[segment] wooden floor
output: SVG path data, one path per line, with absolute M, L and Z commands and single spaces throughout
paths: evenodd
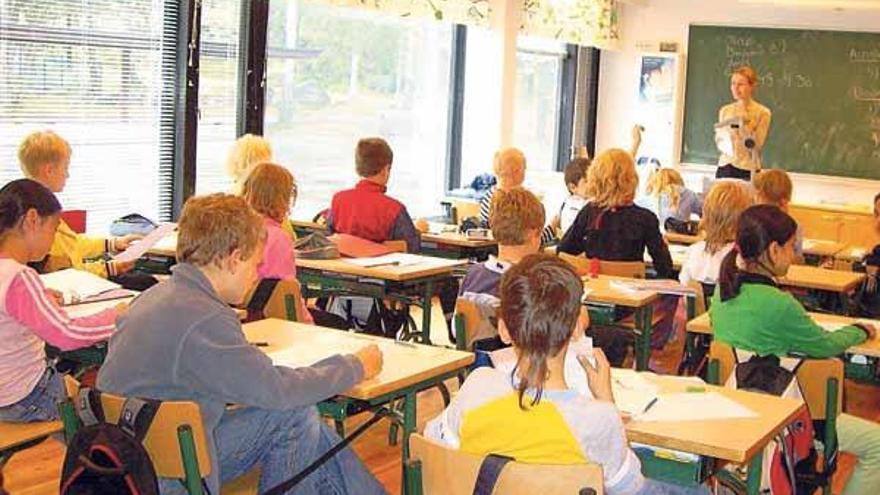
M 64 447 L 60 441 L 48 440 L 37 446 L 18 454 L 4 467 L 5 487 L 11 495 L 47 495 L 57 493 Z M 401 473 L 400 445 L 389 446 L 387 421 L 383 421 L 373 427 L 354 443 L 354 449 L 371 471 L 391 493 L 400 493 Z M 876 421 L 880 421 L 880 389 L 848 382 L 845 389 L 848 412 Z M 426 421 L 437 415 L 442 409 L 442 399 L 436 389 L 420 393 L 418 400 L 418 419 L 419 429 L 423 428 Z M 676 367 L 684 339 L 679 338 L 676 342 L 672 343 L 660 354 L 655 354 L 653 364 L 664 372 L 671 372 Z M 840 462 L 840 468 L 834 482 L 834 494 L 840 493 L 851 471 L 854 459 L 844 454 Z M 440 315 L 439 306 L 435 304 L 432 334 L 435 343 L 442 344 L 447 342 L 445 326 Z M 349 429 L 367 419 L 366 414 L 349 420 Z M 457 389 L 457 382 L 451 379 L 447 384 L 453 391 Z M 416 321 L 421 321 L 417 314 Z

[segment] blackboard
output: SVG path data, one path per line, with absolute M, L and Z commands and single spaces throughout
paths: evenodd
M 772 110 L 772 123 L 763 155 L 764 168 L 782 168 L 795 172 L 846 177 L 880 179 L 880 34 L 874 33 L 691 25 L 689 31 L 687 74 L 681 162 L 686 163 L 716 164 L 719 155 L 714 142 L 713 124 L 717 121 L 719 107 L 733 101 L 729 89 L 729 75 L 736 66 L 750 64 L 759 73 L 760 83 L 754 98 Z

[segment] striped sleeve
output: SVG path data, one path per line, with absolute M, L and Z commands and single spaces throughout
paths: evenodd
M 6 310 L 11 317 L 28 328 L 35 334 L 48 343 L 65 351 L 84 347 L 108 339 L 115 329 L 116 310 L 111 308 L 96 314 L 78 318 L 71 318 L 47 295 L 46 290 L 36 273 L 30 270 L 23 270 L 12 281 L 6 295 Z
M 480 201 L 479 212 L 480 220 L 489 226 L 489 221 L 491 209 L 492 198 L 496 190 L 496 187 L 493 187 L 487 191 Z

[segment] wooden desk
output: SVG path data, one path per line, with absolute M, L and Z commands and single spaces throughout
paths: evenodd
M 687 258 L 687 251 L 690 245 L 680 244 L 669 244 L 668 247 L 672 260 L 673 268 L 676 272 L 679 272 Z M 646 251 L 644 255 L 646 266 L 653 266 L 653 261 L 648 252 Z
M 633 421 L 626 424 L 627 437 L 631 441 L 662 448 L 678 450 L 737 464 L 749 463 L 748 478 L 748 493 L 757 494 L 760 483 L 764 447 L 806 406 L 800 401 L 721 387 L 706 385 L 707 390 L 721 394 L 741 404 L 756 413 L 758 417 L 733 419 L 671 422 L 645 422 Z M 690 383 L 673 377 L 649 375 L 650 379 L 659 385 L 661 393 L 671 393 L 684 392 Z
M 831 270 L 818 267 L 800 265 L 792 265 L 785 276 L 778 280 L 779 284 L 783 286 L 829 292 L 838 294 L 842 313 L 851 311 L 850 299 L 851 295 L 862 283 L 867 275 L 863 273 L 849 271 Z
M 410 328 L 408 320 L 404 327 L 403 338 L 419 337 L 422 343 L 430 344 L 431 299 L 434 294 L 434 282 L 451 279 L 455 268 L 465 265 L 468 260 L 454 260 L 423 256 L 426 263 L 406 266 L 361 267 L 340 259 L 328 260 L 319 260 L 297 259 L 297 275 L 306 296 L 328 294 L 337 295 L 344 294 L 397 300 L 407 304 L 412 304 L 414 295 L 418 297 L 422 308 L 422 325 L 420 331 Z
M 466 235 L 456 232 L 450 232 L 432 233 L 421 233 L 421 242 L 422 254 L 446 258 L 461 259 L 473 259 L 479 261 L 485 261 L 489 255 L 497 255 L 498 242 L 493 239 L 470 239 Z
M 821 258 L 833 257 L 834 256 L 846 247 L 846 245 L 835 241 L 818 239 L 804 239 L 803 244 L 803 251 L 805 256 L 811 256 Z
M 404 489 L 411 488 L 413 482 L 411 474 L 406 467 L 406 461 L 409 457 L 408 436 L 416 430 L 416 395 L 419 391 L 442 384 L 444 380 L 454 377 L 467 368 L 474 360 L 473 353 L 409 343 L 396 343 L 389 339 L 334 330 L 301 323 L 275 319 L 267 319 L 243 325 L 244 334 L 249 341 L 267 342 L 269 346 L 260 348 L 276 361 L 276 365 L 288 360 L 296 365 L 339 352 L 350 352 L 372 343 L 379 345 L 383 354 L 383 369 L 377 377 L 359 384 L 336 399 L 331 399 L 320 404 L 321 411 L 336 420 L 338 428 L 350 413 L 367 409 L 377 411 L 382 410 L 392 418 L 396 418 L 400 415 L 390 404 L 400 398 L 403 402 L 402 418 L 396 422 L 403 430 L 402 449 Z
M 635 291 L 617 288 L 611 283 L 616 280 L 626 281 L 631 279 L 601 275 L 595 278 L 587 276 L 583 278 L 585 290 L 585 302 L 589 305 L 590 303 L 628 307 L 634 309 L 635 330 L 636 334 L 635 349 L 635 362 L 637 370 L 646 370 L 648 366 L 652 328 L 652 322 L 653 304 L 659 297 L 656 292 L 646 291 Z
M 674 244 L 690 245 L 698 242 L 703 239 L 702 235 L 689 235 L 672 232 L 666 232 L 663 237 L 666 239 L 667 243 Z

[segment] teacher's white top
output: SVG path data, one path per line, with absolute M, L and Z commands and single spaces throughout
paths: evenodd
M 731 164 L 740 169 L 751 171 L 760 169 L 761 154 L 767 137 L 771 121 L 771 111 L 766 107 L 751 99 L 747 107 L 738 102 L 731 103 L 722 107 L 719 112 L 718 123 L 729 119 L 742 118 L 743 126 L 740 130 L 740 139 L 734 139 L 733 155 L 722 153 L 718 162 L 719 166 Z M 743 142 L 745 138 L 751 136 L 756 140 L 755 152 L 757 164 L 752 159 L 752 151 L 746 148 Z

